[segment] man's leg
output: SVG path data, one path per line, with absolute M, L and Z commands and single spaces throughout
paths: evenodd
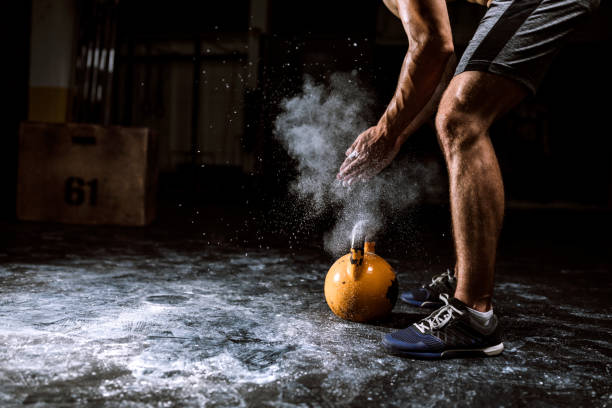
M 457 260 L 456 268 L 457 284 L 454 297 L 450 297 L 448 292 L 440 291 L 439 298 L 443 305 L 427 317 L 404 329 L 383 336 L 382 345 L 391 353 L 407 357 L 430 358 L 450 357 L 473 353 L 489 356 L 500 354 L 504 348 L 497 319 L 491 308 L 491 301 L 496 247 L 503 217 L 504 202 L 503 185 L 497 160 L 488 135 L 488 129 L 494 120 L 518 103 L 527 93 L 527 88 L 514 81 L 499 75 L 476 71 L 466 71 L 454 77 L 443 96 L 435 119 L 440 143 L 446 159 L 450 181 L 451 209 Z M 446 278 L 440 277 L 440 283 Z
M 440 143 L 446 160 L 450 185 L 450 198 L 454 240 L 456 251 L 456 269 L 457 285 L 455 297 L 474 309 L 483 312 L 491 310 L 491 302 L 496 249 L 504 212 L 504 195 L 502 178 L 496 156 L 487 131 L 493 121 L 521 101 L 527 94 L 526 88 L 517 82 L 498 75 L 476 71 L 466 71 L 456 76 L 450 83 L 441 100 L 436 119 L 436 127 Z

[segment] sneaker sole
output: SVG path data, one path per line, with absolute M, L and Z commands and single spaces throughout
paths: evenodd
M 437 308 L 443 306 L 444 304 L 440 302 L 436 302 L 426 301 L 422 302 L 414 300 L 406 299 L 404 299 L 400 297 L 400 300 L 410 305 L 422 308 Z
M 389 346 L 383 341 L 383 345 L 387 351 L 391 354 L 403 357 L 409 357 L 421 359 L 438 359 L 451 358 L 475 356 L 495 356 L 501 354 L 504 349 L 503 343 L 500 343 L 494 346 L 484 348 L 464 349 L 455 349 L 445 350 L 438 352 L 421 352 L 398 350 Z

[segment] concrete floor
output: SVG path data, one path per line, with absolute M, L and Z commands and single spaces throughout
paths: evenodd
M 398 358 L 385 354 L 379 343 L 383 334 L 408 325 L 423 316 L 423 311 L 399 304 L 388 321 L 368 325 L 341 321 L 330 312 L 322 296 L 323 278 L 333 260 L 314 245 L 299 253 L 285 244 L 260 249 L 258 245 L 239 246 L 208 235 L 172 232 L 162 225 L 144 229 L 96 228 L 42 224 L 4 224 L 0 253 L 0 406 L 212 406 L 218 407 L 447 406 L 612 406 L 612 278 L 608 241 L 584 239 L 519 234 L 505 238 L 497 272 L 496 307 L 504 325 L 506 350 L 500 357 L 432 362 Z M 397 269 L 401 289 L 419 285 L 450 264 L 450 255 L 415 256 L 400 260 L 390 250 L 386 259 Z M 425 238 L 428 253 L 436 252 L 437 238 Z

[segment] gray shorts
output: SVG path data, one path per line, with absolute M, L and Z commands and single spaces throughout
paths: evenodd
M 501 75 L 515 80 L 526 86 L 531 92 L 535 93 L 551 62 L 569 34 L 599 6 L 600 0 L 494 0 L 483 18 L 460 60 L 455 73 L 457 75 L 465 71 L 483 71 Z

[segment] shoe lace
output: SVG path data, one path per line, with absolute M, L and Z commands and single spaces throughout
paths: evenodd
M 431 282 L 426 286 L 430 288 L 442 289 L 447 290 L 445 283 L 451 285 L 455 278 L 454 275 L 448 268 L 446 271 L 433 277 Z
M 448 299 L 448 295 L 444 294 L 440 294 L 440 298 L 446 305 L 437 310 L 427 317 L 423 319 L 419 322 L 414 324 L 423 334 L 426 331 L 430 331 L 443 326 L 447 324 L 454 316 L 461 316 L 465 313 L 449 304 Z

